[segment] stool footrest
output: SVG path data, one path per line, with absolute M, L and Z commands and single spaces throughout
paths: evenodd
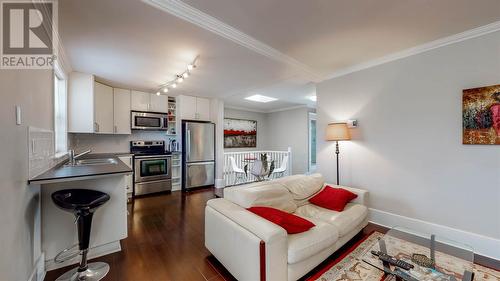
M 83 251 L 79 250 L 79 244 L 76 244 L 63 250 L 57 254 L 54 258 L 54 262 L 57 263 L 62 263 L 66 261 L 74 258 L 82 254 L 82 252 Z

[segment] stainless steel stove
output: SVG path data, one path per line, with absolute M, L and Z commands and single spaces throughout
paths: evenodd
M 130 146 L 130 151 L 134 156 L 134 195 L 138 196 L 148 194 L 167 191 L 171 191 L 172 187 L 171 178 L 171 154 L 165 151 L 165 141 L 131 141 Z

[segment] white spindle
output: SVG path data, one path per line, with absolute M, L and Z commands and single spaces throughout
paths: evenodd
M 283 175 L 275 174 L 271 178 L 276 178 L 282 176 L 291 175 L 291 160 L 292 155 L 291 148 L 286 151 L 255 151 L 233 152 L 224 152 L 224 174 L 225 186 L 230 186 L 234 184 L 236 178 L 236 174 L 232 170 L 231 164 L 229 158 L 230 157 L 234 157 L 236 163 L 240 168 L 244 169 L 244 166 L 248 164 L 248 171 L 247 175 L 244 180 L 239 180 L 237 184 L 247 183 L 257 181 L 257 178 L 250 173 L 253 165 L 253 161 L 245 161 L 245 159 L 252 158 L 260 159 L 260 155 L 264 153 L 267 154 L 270 161 L 274 161 L 275 169 L 280 168 L 285 156 L 288 156 L 287 170 Z

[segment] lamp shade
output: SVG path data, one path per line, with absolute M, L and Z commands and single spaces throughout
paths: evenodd
M 349 130 L 347 126 L 347 123 L 329 123 L 326 129 L 326 140 L 329 141 L 337 141 L 350 140 L 351 138 Z

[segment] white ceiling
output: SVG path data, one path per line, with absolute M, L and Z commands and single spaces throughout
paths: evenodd
M 77 71 L 93 73 L 101 80 L 112 85 L 152 91 L 181 71 L 196 55 L 200 55 L 199 66 L 189 79 L 172 92 L 223 98 L 228 105 L 263 111 L 269 111 L 303 104 L 314 105 L 306 97 L 314 93 L 314 87 L 308 77 L 289 64 L 267 57 L 237 43 L 138 0 L 88 0 L 84 1 L 59 1 L 59 27 L 61 38 L 73 69 Z M 318 0 L 314 1 L 288 0 L 183 0 L 188 4 L 206 14 L 212 16 L 283 54 L 294 59 L 320 74 L 326 75 L 350 66 L 457 33 L 500 20 L 500 0 L 382 0 L 372 1 Z M 260 94 L 279 98 L 279 101 L 264 104 L 250 102 L 242 99 L 253 94 Z

